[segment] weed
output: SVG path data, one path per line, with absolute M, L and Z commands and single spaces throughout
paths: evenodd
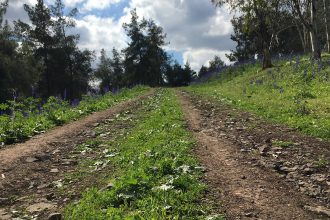
M 107 159 L 117 168 L 110 181 L 114 184 L 111 189 L 103 191 L 94 188 L 84 193 L 79 203 L 68 206 L 65 213 L 66 219 L 190 219 L 204 219 L 211 211 L 210 207 L 199 203 L 206 186 L 200 182 L 202 173 L 197 161 L 191 154 L 193 144 L 191 135 L 185 128 L 183 114 L 172 91 L 163 89 L 159 91 L 154 98 L 145 103 L 145 111 L 148 112 L 148 117 L 144 117 L 129 133 L 129 135 L 121 137 L 111 143 L 111 148 L 116 150 L 119 154 Z
M 328 165 L 328 161 L 327 160 L 323 155 L 322 157 L 320 157 L 316 163 L 316 166 L 319 168 L 324 168 Z
M 278 147 L 287 148 L 293 145 L 294 143 L 290 141 L 289 141 L 273 140 L 272 142 L 272 146 L 273 145 Z

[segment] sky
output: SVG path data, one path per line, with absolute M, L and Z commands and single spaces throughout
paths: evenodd
M 169 44 L 164 48 L 176 59 L 182 64 L 188 61 L 193 69 L 197 71 L 203 65 L 205 65 L 216 55 L 220 56 L 225 62 L 228 62 L 225 54 L 230 52 L 236 46 L 230 39 L 233 29 L 230 21 L 232 17 L 228 8 L 217 8 L 211 4 L 211 0 L 63 0 L 68 9 L 78 8 L 79 12 L 76 18 L 76 28 L 71 31 L 80 34 L 79 48 L 84 49 L 94 50 L 98 56 L 100 50 L 103 48 L 110 53 L 113 47 L 120 49 L 124 48 L 129 40 L 126 36 L 124 31 L 121 25 L 130 21 L 130 11 L 136 8 L 138 14 L 140 18 L 152 19 L 165 30 Z M 28 22 L 28 18 L 23 8 L 23 4 L 35 4 L 37 0 L 9 0 L 9 6 L 6 17 L 9 21 L 21 19 Z M 44 0 L 48 4 L 52 4 L 54 0 Z

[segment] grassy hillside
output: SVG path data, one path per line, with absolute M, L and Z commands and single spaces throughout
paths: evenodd
M 330 84 L 329 80 L 330 72 L 330 56 L 324 54 L 322 63 L 311 62 L 307 57 L 294 57 L 289 60 L 276 61 L 273 69 L 261 70 L 261 64 L 252 64 L 229 68 L 211 78 L 205 83 L 191 86 L 187 90 L 196 94 L 208 97 L 237 106 L 244 110 L 249 111 L 274 121 L 286 124 L 301 131 L 306 134 L 323 138 L 330 138 Z

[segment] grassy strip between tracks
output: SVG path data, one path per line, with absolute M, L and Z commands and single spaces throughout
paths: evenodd
M 192 154 L 194 143 L 191 135 L 186 128 L 182 110 L 172 90 L 162 89 L 157 94 L 154 99 L 146 104 L 150 106 L 148 116 L 136 125 L 128 135 L 114 142 L 109 141 L 109 150 L 117 155 L 108 159 L 114 164 L 117 170 L 109 180 L 114 186 L 107 190 L 91 189 L 84 193 L 81 200 L 77 203 L 68 206 L 65 211 L 65 219 L 221 219 L 221 216 L 211 215 L 212 207 L 201 202 L 205 191 L 206 187 L 200 180 L 202 176 L 203 168 L 199 166 L 197 161 Z

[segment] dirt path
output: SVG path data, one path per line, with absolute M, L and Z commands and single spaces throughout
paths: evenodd
M 97 112 L 82 119 L 77 121 L 72 122 L 63 126 L 57 127 L 49 131 L 44 134 L 36 136 L 25 142 L 13 145 L 0 150 L 0 172 L 11 166 L 11 163 L 17 162 L 21 158 L 27 157 L 32 154 L 39 151 L 44 151 L 47 147 L 63 143 L 69 141 L 74 141 L 71 139 L 84 131 L 89 127 L 96 123 L 101 122 L 106 118 L 117 113 L 128 107 L 137 101 L 144 98 L 152 93 L 151 91 L 150 93 L 126 102 L 121 103 L 113 107 L 101 112 Z
M 105 111 L 96 113 L 78 121 L 54 129 L 42 135 L 37 136 L 26 142 L 10 146 L 0 151 L 0 219 L 12 219 L 17 217 L 21 219 L 46 219 L 49 214 L 58 211 L 66 204 L 79 199 L 81 192 L 85 191 L 88 187 L 100 185 L 100 189 L 108 184 L 101 181 L 112 172 L 113 167 L 109 164 L 101 163 L 108 146 L 102 144 L 101 140 L 108 140 L 123 135 L 132 125 L 131 121 L 135 116 L 132 112 L 136 111 L 142 107 L 145 100 L 154 95 L 154 89 L 148 93 L 139 97 L 117 105 Z M 83 150 L 76 147 L 87 142 L 91 141 L 92 145 L 83 145 Z M 121 122 L 119 115 L 123 115 L 124 119 Z M 99 133 L 101 128 L 103 133 Z
M 218 123 L 214 122 L 210 122 L 210 113 L 216 122 L 217 114 L 202 105 L 196 105 L 196 100 L 192 100 L 192 97 L 186 93 L 178 92 L 178 96 L 182 104 L 190 128 L 197 140 L 199 144 L 195 151 L 202 165 L 206 167 L 208 171 L 205 176 L 205 180 L 209 186 L 210 190 L 210 195 L 214 196 L 219 200 L 219 204 L 224 204 L 221 208 L 226 214 L 229 219 L 297 219 L 301 220 L 308 219 L 329 219 L 330 216 L 325 215 L 321 216 L 315 213 L 319 211 L 324 213 L 328 211 L 318 199 L 311 198 L 300 192 L 285 181 L 282 177 L 272 170 L 259 165 L 259 157 L 254 153 L 248 154 L 233 142 L 225 139 L 226 136 L 235 136 L 229 131 L 228 133 L 218 132 L 220 123 L 224 123 L 224 119 L 218 119 Z M 321 210 L 314 209 L 321 205 Z M 307 211 L 308 208 L 314 212 Z

